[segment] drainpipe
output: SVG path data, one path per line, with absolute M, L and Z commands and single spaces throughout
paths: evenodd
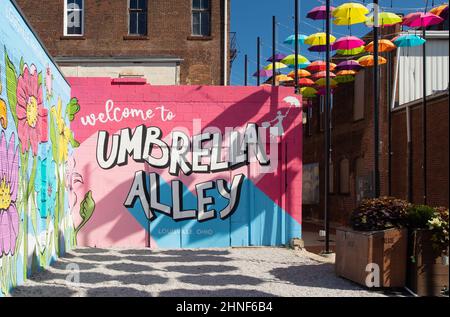
M 223 53 L 224 58 L 223 65 L 223 85 L 226 86 L 228 85 L 228 34 L 228 0 L 224 0 L 223 2 L 224 6 L 224 55 Z

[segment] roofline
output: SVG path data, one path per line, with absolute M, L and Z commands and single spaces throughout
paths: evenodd
M 172 63 L 180 63 L 185 60 L 179 57 L 161 56 L 156 56 L 152 57 L 150 56 L 146 57 L 126 56 L 104 57 L 79 57 L 59 56 L 54 59 L 59 63 L 125 63 Z
M 447 87 L 447 89 L 440 91 L 436 91 L 432 94 L 427 96 L 427 101 L 430 102 L 441 99 L 444 99 L 449 97 L 449 90 Z M 418 99 L 414 100 L 396 107 L 392 109 L 392 112 L 400 111 L 405 109 L 409 107 L 413 107 L 422 105 L 423 101 L 423 97 Z
M 49 52 L 41 39 L 26 17 L 24 13 L 20 7 L 16 2 L 15 0 L 10 0 L 10 1 L 15 8 L 19 13 L 27 26 L 33 34 L 36 39 L 43 50 L 60 74 L 66 83 L 71 87 L 70 83 L 68 81 L 65 77 L 62 71 L 56 61 Z

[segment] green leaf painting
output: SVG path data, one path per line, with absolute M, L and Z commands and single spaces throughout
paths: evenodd
M 5 54 L 6 76 L 6 82 L 7 94 L 9 106 L 11 113 L 17 127 L 18 118 L 16 112 L 17 98 L 16 94 L 17 88 L 17 82 L 18 82 L 16 70 L 7 53 L 5 48 Z
M 67 104 L 66 113 L 68 116 L 70 121 L 72 121 L 75 119 L 75 115 L 80 111 L 80 106 L 78 103 L 78 99 L 76 98 L 72 98 L 68 105 Z
M 80 204 L 80 210 L 79 212 L 82 219 L 82 221 L 75 230 L 75 237 L 76 239 L 78 233 L 83 226 L 89 221 L 93 214 L 95 209 L 95 202 L 92 196 L 92 191 L 88 191 L 90 192 L 87 192 L 83 200 Z

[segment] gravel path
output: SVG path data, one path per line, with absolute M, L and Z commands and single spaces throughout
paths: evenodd
M 67 254 L 46 271 L 37 273 L 23 285 L 13 291 L 12 296 L 121 296 L 222 296 L 226 297 L 267 296 L 324 296 L 328 297 L 355 296 L 361 297 L 372 296 L 385 296 L 378 292 L 370 292 L 350 282 L 335 276 L 333 264 L 318 261 L 309 253 L 281 248 L 244 248 L 192 250 L 167 250 L 155 251 L 146 249 L 134 250 L 109 250 L 81 248 Z M 66 282 L 66 277 L 75 266 L 79 268 L 80 284 L 71 284 Z

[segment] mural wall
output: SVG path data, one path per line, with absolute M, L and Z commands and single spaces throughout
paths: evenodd
M 19 13 L 11 2 L 1 0 L 0 5 L 2 20 L 0 24 L 0 122 L 1 126 L 0 145 L 0 297 L 8 294 L 11 288 L 23 282 L 32 272 L 46 267 L 60 255 L 73 246 L 74 232 L 69 207 L 69 198 L 67 194 L 71 179 L 68 160 L 72 145 L 77 146 L 68 119 L 73 119 L 78 108 L 76 99 L 70 100 L 70 87 L 48 56 Z
M 188 248 L 286 244 L 292 238 L 301 236 L 302 158 L 301 98 L 291 96 L 292 89 L 263 87 L 207 87 L 189 86 L 163 87 L 151 86 L 137 79 L 81 78 L 69 78 L 72 88 L 72 96 L 77 96 L 81 109 L 71 125 L 80 144 L 74 153 L 71 163 L 74 177 L 79 180 L 73 187 L 73 213 L 77 244 L 85 246 L 112 247 Z

